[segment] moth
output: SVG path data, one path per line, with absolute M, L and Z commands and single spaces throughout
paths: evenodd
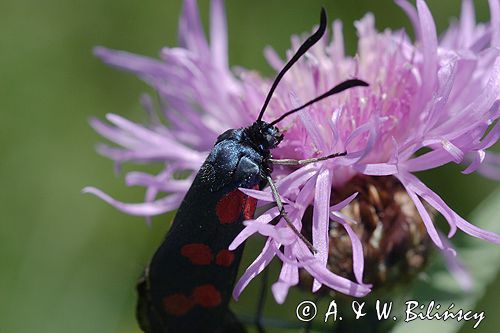
M 274 164 L 303 165 L 345 155 L 345 152 L 303 160 L 286 159 L 282 160 L 272 158 L 271 150 L 277 147 L 284 138 L 276 124 L 287 117 L 325 98 L 356 86 L 369 86 L 366 82 L 356 79 L 347 80 L 301 106 L 287 112 L 272 122 L 261 120 L 277 86 L 287 71 L 324 35 L 327 24 L 326 12 L 322 8 L 319 28 L 301 46 L 276 77 L 268 93 L 256 121 L 247 127 L 228 130 L 220 135 L 195 178 L 177 212 L 172 225 L 139 282 L 137 288 L 139 296 L 137 308 L 137 316 L 141 329 L 148 333 L 179 332 L 245 332 L 244 328 L 228 308 L 230 297 L 235 281 L 243 250 L 242 245 L 234 251 L 227 250 L 230 244 L 243 228 L 243 221 L 254 217 L 257 200 L 242 193 L 239 188 L 263 188 L 269 185 L 280 212 L 279 218 L 284 218 L 289 226 L 309 248 L 314 253 L 314 248 L 309 242 L 293 225 L 288 217 L 271 175 Z

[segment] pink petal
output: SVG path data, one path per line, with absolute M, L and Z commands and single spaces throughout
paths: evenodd
M 140 172 L 131 172 L 126 175 L 125 181 L 128 186 L 138 186 L 153 187 L 160 190 L 164 192 L 181 192 L 185 193 L 191 185 L 193 180 L 192 178 L 179 180 L 170 178 L 170 174 L 168 177 L 163 176 L 154 176 L 146 173 Z
M 224 69 L 228 68 L 227 31 L 227 26 L 223 0 L 212 0 L 211 3 L 210 33 L 210 41 L 213 61 L 220 69 Z
M 500 2 L 497 0 L 489 0 L 490 13 L 491 17 L 490 24 L 492 31 L 492 38 L 491 45 L 495 47 L 496 47 L 500 46 L 500 29 L 497 27 L 500 27 Z
M 228 249 L 232 251 L 239 247 L 242 243 L 246 241 L 249 237 L 257 232 L 257 228 L 255 228 L 255 223 L 266 224 L 268 223 L 279 214 L 278 208 L 274 208 L 269 210 L 265 213 L 261 215 L 255 220 L 249 220 L 245 221 L 246 226 L 235 238 L 229 246 Z
M 417 40 L 421 39 L 420 35 L 421 37 L 420 25 L 419 20 L 417 12 L 413 6 L 406 0 L 395 0 L 396 4 L 402 8 L 405 12 L 409 18 L 413 26 L 415 35 Z
M 363 279 L 364 261 L 364 256 L 362 244 L 359 238 L 348 223 L 342 219 L 331 213 L 330 218 L 333 220 L 341 224 L 347 232 L 351 241 L 353 254 L 353 268 L 354 274 L 358 283 L 363 284 L 362 279 Z
M 357 197 L 358 193 L 359 192 L 355 192 L 347 198 L 340 202 L 335 205 L 331 206 L 330 209 L 332 211 L 339 211 L 348 205 Z
M 280 193 L 286 194 L 297 190 L 306 183 L 308 179 L 309 179 L 317 174 L 317 168 L 311 164 L 309 164 L 294 171 L 288 175 L 281 179 L 276 182 L 277 187 Z
M 283 263 L 280 273 L 278 281 L 272 285 L 272 291 L 275 299 L 278 304 L 283 304 L 285 300 L 288 293 L 289 288 L 299 283 L 299 275 L 298 266 L 287 263 Z M 290 260 L 294 260 L 294 256 L 292 252 L 291 247 L 285 247 L 285 256 Z
M 111 197 L 97 188 L 89 187 L 85 187 L 82 191 L 82 193 L 91 193 L 108 203 L 117 209 L 130 215 L 143 216 L 152 216 L 161 214 L 177 209 L 182 200 L 182 196 L 175 195 L 171 195 L 153 202 L 148 202 L 136 204 L 129 204 L 121 202 Z
M 145 56 L 140 56 L 129 52 L 112 50 L 102 47 L 96 47 L 94 50 L 94 55 L 100 58 L 104 63 L 117 68 L 134 73 L 143 78 L 146 76 L 171 77 L 171 70 L 162 62 Z
M 418 178 L 411 174 L 403 174 L 400 179 L 405 187 L 413 191 L 425 200 L 445 217 L 450 226 L 450 230 L 447 237 L 452 237 L 455 233 L 457 228 L 455 214 L 453 210 L 448 207 L 442 198 L 429 188 L 422 182 Z
M 459 258 L 455 255 L 449 251 L 440 251 L 444 259 L 448 269 L 457 281 L 461 288 L 467 291 L 471 291 L 473 287 L 473 281 L 471 276 L 466 268 Z M 443 237 L 441 237 L 447 248 L 453 248 L 451 244 Z
M 276 251 L 278 251 L 274 245 L 272 245 L 272 240 L 268 239 L 264 247 L 259 255 L 254 261 L 246 270 L 237 282 L 233 291 L 233 298 L 237 301 L 242 292 L 251 281 L 252 279 L 263 271 L 271 261 L 275 255 Z
M 271 192 L 269 188 L 268 188 L 264 190 L 258 190 L 243 188 L 239 188 L 240 191 L 249 196 L 257 199 L 261 201 L 270 202 L 275 202 L 275 199 Z M 280 197 L 283 203 L 291 204 L 290 203 L 290 202 L 287 198 L 283 197 L 280 193 Z
M 208 46 L 201 23 L 196 0 L 185 0 L 181 18 L 179 25 L 179 45 L 198 54 L 207 56 L 208 52 Z
M 376 163 L 374 164 L 359 164 L 355 165 L 355 169 L 361 173 L 367 175 L 382 176 L 393 175 L 397 173 L 398 173 L 398 168 L 396 164 L 390 163 Z
M 267 45 L 264 49 L 264 55 L 266 59 L 269 64 L 274 70 L 279 71 L 283 68 L 285 64 L 273 48 Z
M 328 169 L 324 169 L 319 173 L 317 177 L 314 201 L 312 232 L 313 246 L 319 251 L 316 255 L 317 259 L 326 266 L 329 252 L 329 210 L 330 196 L 332 184 L 332 175 Z M 313 286 L 313 292 L 317 291 L 322 285 L 315 279 Z
M 475 18 L 475 14 L 474 7 L 471 0 L 462 0 L 462 5 L 460 19 L 460 37 L 461 35 L 463 46 L 467 47 L 471 45 L 473 40 L 473 35 L 474 29 L 476 25 Z
M 472 161 L 466 169 L 461 172 L 464 174 L 469 174 L 477 170 L 480 166 L 483 161 L 484 161 L 486 154 L 484 150 L 479 150 L 472 153 L 474 155 Z
M 466 233 L 472 236 L 491 242 L 496 244 L 500 244 L 500 235 L 489 231 L 484 230 L 470 223 L 455 213 L 456 223 L 458 228 L 459 228 Z
M 420 200 L 414 192 L 407 188 L 407 192 L 410 197 L 414 203 L 423 221 L 427 231 L 430 237 L 436 245 L 438 247 L 443 250 L 445 250 L 445 246 L 442 242 L 441 238 L 439 236 L 438 232 L 433 223 L 432 219 Z
M 358 297 L 362 297 L 366 295 L 371 291 L 370 286 L 358 284 L 333 273 L 326 268 L 319 260 L 314 260 L 309 256 L 304 256 L 299 259 L 304 263 L 304 268 L 320 283 L 332 289 L 351 296 Z M 302 251 L 308 251 L 304 244 Z
M 438 46 L 436 29 L 434 21 L 428 7 L 423 0 L 417 0 L 417 9 L 419 21 L 420 33 L 420 40 L 422 44 L 423 61 L 422 68 L 422 79 L 425 84 L 421 90 L 419 99 L 422 101 L 422 106 L 426 104 L 430 99 L 437 83 L 437 74 L 436 76 L 438 66 L 437 53 L 437 46 Z

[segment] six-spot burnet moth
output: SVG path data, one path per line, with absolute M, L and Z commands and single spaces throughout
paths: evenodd
M 288 225 L 309 248 L 312 253 L 316 251 L 306 238 L 293 226 L 286 213 L 271 176 L 274 164 L 303 165 L 347 154 L 345 152 L 304 160 L 272 160 L 271 150 L 279 145 L 284 137 L 275 125 L 286 117 L 320 100 L 356 86 L 368 86 L 366 82 L 356 79 L 344 81 L 323 94 L 269 122 L 261 120 L 277 86 L 284 75 L 325 33 L 327 23 L 326 14 L 322 9 L 319 29 L 305 41 L 276 77 L 268 93 L 257 120 L 248 127 L 228 130 L 219 136 L 213 148 L 199 171 L 178 210 L 172 225 L 165 238 L 153 257 L 138 285 L 139 300 L 137 307 L 137 317 L 143 331 L 155 333 L 168 332 L 243 332 L 244 328 L 227 308 L 243 250 L 242 246 L 232 252 L 228 250 L 229 245 L 242 229 L 244 220 L 253 218 L 257 200 L 242 193 L 239 188 L 262 188 L 269 185 L 280 212 L 279 218 L 284 218 Z

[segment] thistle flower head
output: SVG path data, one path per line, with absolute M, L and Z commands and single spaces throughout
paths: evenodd
M 403 30 L 378 32 L 374 25 L 374 18 L 370 13 L 355 23 L 359 40 L 355 57 L 345 55 L 341 22 L 335 21 L 330 35 L 322 39 L 286 75 L 276 90 L 263 120 L 269 121 L 321 94 L 339 82 L 356 76 L 370 83 L 370 88 L 356 88 L 317 103 L 279 123 L 284 139 L 273 152 L 273 157 L 303 159 L 347 151 L 346 156 L 299 167 L 276 166 L 273 174 L 291 220 L 298 230 L 308 229 L 317 254 L 313 256 L 300 239 L 282 220 L 275 225 L 269 223 L 279 213 L 276 207 L 249 221 L 230 247 L 235 248 L 256 232 L 268 238 L 261 253 L 245 272 L 236 286 L 234 294 L 237 298 L 247 284 L 277 256 L 283 263 L 279 278 L 272 288 L 277 302 L 284 301 L 289 288 L 299 283 L 299 269 L 303 268 L 314 278 L 313 292 L 323 285 L 350 295 L 364 296 L 371 288 L 363 282 L 364 256 L 362 242 L 353 227 L 357 222 L 341 211 L 357 197 L 356 192 L 339 202 L 334 190 L 343 188 L 357 176 L 390 176 L 400 183 L 418 211 L 428 236 L 452 263 L 451 267 L 459 267 L 453 258 L 454 250 L 434 224 L 424 202 L 442 215 L 450 225 L 449 238 L 459 229 L 472 236 L 500 244 L 500 236 L 474 226 L 451 209 L 442 198 L 415 176 L 415 172 L 437 168 L 448 163 L 465 164 L 463 173 L 479 172 L 494 179 L 500 179 L 500 156 L 485 151 L 499 139 L 500 55 L 500 6 L 497 0 L 489 0 L 491 22 L 486 24 L 476 24 L 471 0 L 463 0 L 461 17 L 439 39 L 430 11 L 423 0 L 417 0 L 416 8 L 404 0 L 396 0 L 412 22 L 416 38 L 414 43 Z M 107 116 L 108 124 L 94 118 L 92 125 L 98 133 L 117 145 L 101 145 L 98 151 L 119 164 L 125 162 L 145 163 L 162 162 L 166 167 L 156 175 L 133 171 L 126 175 L 126 184 L 147 187 L 144 203 L 124 204 L 94 188 L 86 189 L 128 214 L 151 217 L 177 208 L 200 166 L 219 134 L 228 129 L 248 126 L 255 121 L 272 81 L 249 70 L 232 71 L 228 69 L 226 24 L 222 0 L 211 1 L 210 44 L 201 27 L 195 0 L 185 0 L 179 28 L 179 47 L 162 49 L 160 60 L 97 47 L 96 53 L 104 62 L 137 75 L 153 87 L 161 98 L 159 118 L 148 96 L 142 100 L 149 117 L 148 124 L 137 124 L 113 114 Z M 331 224 L 344 230 L 350 241 L 354 282 L 327 269 Z M 271 48 L 264 50 L 269 64 L 279 72 L 285 62 Z M 269 190 L 241 190 L 263 203 L 274 201 Z M 301 43 L 302 37 L 293 36 L 289 58 Z M 309 227 L 304 227 L 304 214 L 310 205 L 313 209 Z M 188 178 L 177 178 L 177 171 L 188 172 Z M 465 282 L 466 275 L 458 276 Z

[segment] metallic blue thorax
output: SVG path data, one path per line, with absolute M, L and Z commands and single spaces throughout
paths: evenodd
M 282 136 L 276 128 L 272 127 L 268 128 L 266 123 L 262 122 L 258 122 L 249 127 L 237 129 L 232 129 L 228 130 L 218 137 L 217 141 L 205 162 L 201 168 L 199 173 L 201 177 L 200 181 L 206 184 L 214 192 L 222 189 L 227 186 L 238 187 L 251 188 L 259 184 L 264 185 L 267 177 L 272 171 L 272 166 L 268 161 L 271 156 L 270 149 L 274 148 L 281 140 Z

